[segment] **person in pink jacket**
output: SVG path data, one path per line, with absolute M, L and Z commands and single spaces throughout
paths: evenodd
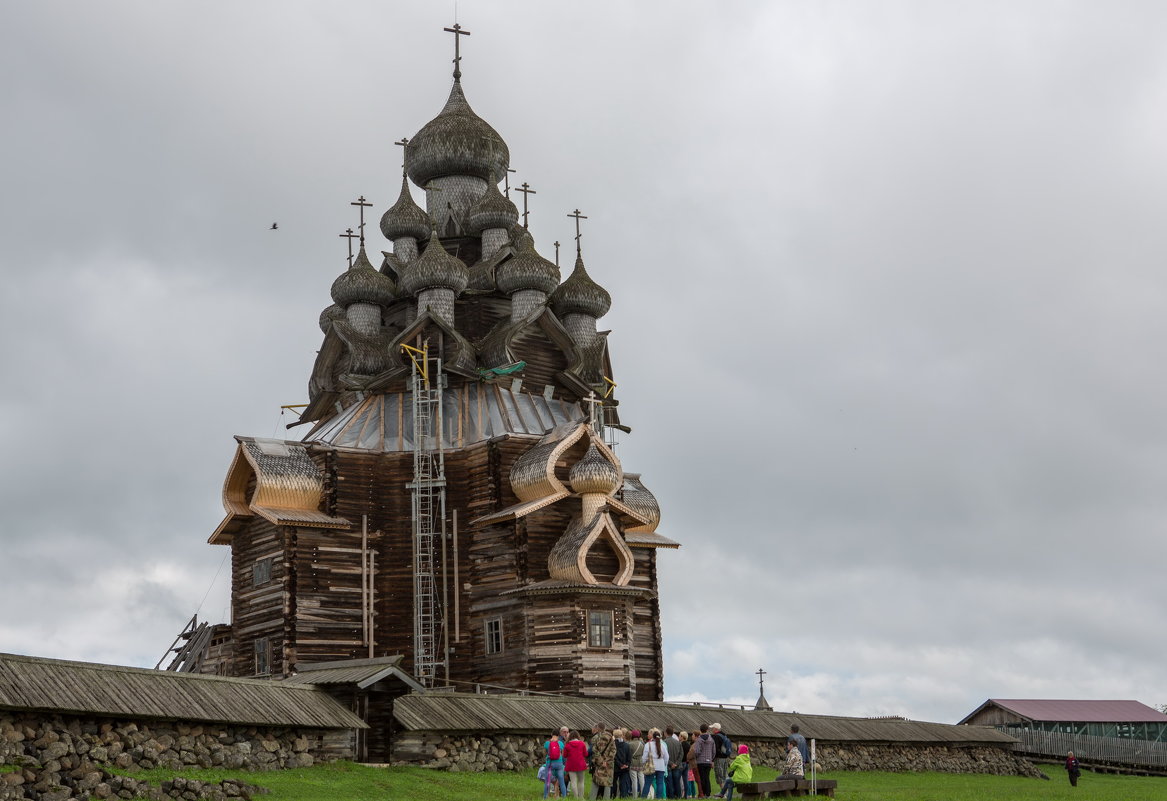
M 571 731 L 565 746 L 565 769 L 570 777 L 570 788 L 576 798 L 585 799 L 585 790 L 584 777 L 588 770 L 588 763 L 589 747 L 577 731 Z

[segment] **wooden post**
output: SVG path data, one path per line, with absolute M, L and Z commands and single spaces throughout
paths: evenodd
M 447 561 L 447 536 L 445 516 L 443 514 L 442 525 L 442 534 L 441 538 L 442 548 L 441 558 L 442 562 L 442 601 L 443 627 L 442 631 L 444 655 L 443 662 L 445 669 L 447 687 L 450 682 L 450 655 L 449 632 L 449 608 L 448 604 L 449 596 Z
M 362 519 L 361 577 L 361 594 L 363 643 L 367 646 L 370 638 L 368 609 L 369 611 L 368 586 L 368 548 L 367 514 L 363 514 Z
M 454 612 L 455 642 L 460 642 L 460 604 L 461 586 L 459 582 L 458 539 L 458 512 L 456 508 L 453 512 L 453 543 L 452 547 L 454 564 L 453 573 L 454 586 L 455 590 L 454 595 Z
M 375 651 L 375 584 L 374 580 L 375 576 L 375 551 L 369 551 L 369 625 L 370 633 L 368 651 L 369 658 L 373 658 Z

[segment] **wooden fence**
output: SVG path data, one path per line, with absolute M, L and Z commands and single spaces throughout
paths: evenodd
M 1068 751 L 1073 751 L 1082 763 L 1089 766 L 1099 765 L 1106 766 L 1154 769 L 1158 771 L 1167 770 L 1167 743 L 1066 733 L 1011 729 L 1001 729 L 1020 740 L 1015 750 L 1029 755 L 1054 759 L 1064 759 Z

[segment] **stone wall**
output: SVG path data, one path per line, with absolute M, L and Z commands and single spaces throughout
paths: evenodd
M 1027 759 L 1016 755 L 1009 749 L 985 746 L 953 747 L 931 744 L 816 743 L 816 754 L 819 771 L 865 770 L 897 772 L 927 771 L 1044 777 Z M 498 734 L 482 736 L 465 736 L 404 732 L 395 737 L 393 754 L 394 764 L 412 764 L 453 771 L 475 772 L 524 769 L 535 769 L 543 760 L 542 744 L 547 735 L 515 734 Z M 785 754 L 784 741 L 748 741 L 753 764 L 780 768 Z
M 114 776 L 108 770 L 212 768 L 263 770 L 309 766 L 318 762 L 352 757 L 349 731 L 277 729 L 231 725 L 133 721 L 0 711 L 0 801 L 29 798 L 56 801 L 71 798 L 142 798 L 181 797 L 189 800 L 210 798 L 249 797 L 251 790 L 239 783 L 174 787 L 174 782 L 165 788 Z

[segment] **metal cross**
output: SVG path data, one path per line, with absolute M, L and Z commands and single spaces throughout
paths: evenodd
M 581 255 L 581 243 L 580 220 L 583 219 L 588 219 L 588 217 L 581 214 L 578 208 L 572 213 L 565 215 L 575 219 L 576 234 L 577 256 Z
M 767 672 L 760 668 L 756 673 L 759 677 L 760 694 L 764 695 L 764 676 Z
M 558 268 L 559 265 L 559 252 L 560 244 L 559 240 L 554 242 L 555 254 L 555 263 Z
M 403 177 L 406 173 L 406 168 L 409 139 L 407 137 L 403 137 L 403 139 L 394 143 L 396 145 L 403 147 L 403 161 L 402 163 Z
M 350 202 L 350 205 L 357 206 L 359 207 L 360 220 L 359 225 L 359 238 L 362 246 L 365 244 L 364 230 L 365 226 L 364 215 L 364 208 L 372 206 L 374 204 L 367 202 L 363 195 L 358 198 L 358 201 Z
M 444 28 L 444 32 L 449 32 L 455 34 L 455 57 L 453 60 L 455 67 L 453 75 L 455 81 L 460 82 L 461 73 L 460 66 L 460 36 L 465 35 L 469 36 L 471 32 L 463 30 L 459 24 L 456 22 L 452 28 Z
M 517 192 L 522 192 L 524 196 L 523 201 L 523 227 L 528 228 L 528 194 L 537 194 L 536 190 L 530 189 L 528 183 L 524 182 L 521 187 L 516 189 Z
M 345 233 L 339 234 L 340 237 L 348 239 L 348 263 L 350 270 L 353 264 L 353 260 L 352 241 L 354 238 L 358 238 L 358 235 L 353 233 L 353 229 L 347 228 Z
M 603 425 L 603 407 L 604 403 L 602 399 L 596 397 L 595 391 L 591 391 L 586 398 L 581 398 L 581 402 L 590 404 L 589 416 L 591 425 L 594 431 L 598 434 L 602 431 Z

